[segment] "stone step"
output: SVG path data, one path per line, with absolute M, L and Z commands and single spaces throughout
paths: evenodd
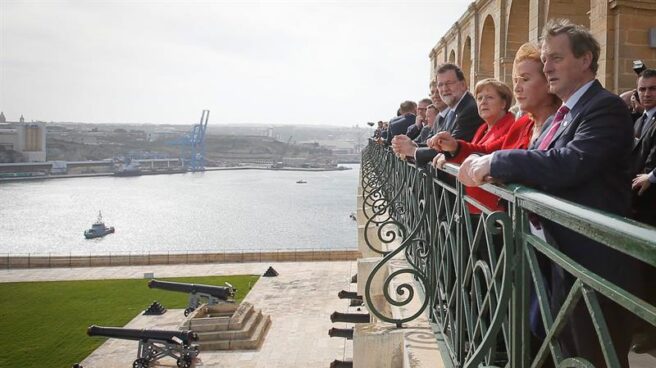
M 239 308 L 235 311 L 230 320 L 230 323 L 228 327 L 229 330 L 238 330 L 242 329 L 244 325 L 248 320 L 256 311 L 251 303 L 244 302 L 241 303 Z M 256 312 L 261 313 L 262 312 Z
M 262 317 L 261 311 L 248 313 L 250 317 L 242 324 L 239 329 L 217 330 L 212 331 L 200 332 L 198 330 L 194 330 L 197 334 L 200 341 L 227 340 L 243 339 L 250 337 L 253 333 L 253 331 Z
M 201 351 L 220 350 L 237 350 L 258 349 L 262 344 L 271 324 L 271 320 L 270 316 L 265 316 L 260 313 L 259 314 L 263 316 L 259 320 L 252 334 L 249 338 L 229 340 L 199 341 L 198 344 L 201 350 Z
M 253 305 L 249 303 L 245 302 L 238 305 L 234 305 L 231 311 L 222 311 L 221 314 L 226 314 L 225 316 L 215 317 L 199 317 L 190 319 L 185 327 L 196 332 L 225 331 L 242 329 L 245 322 L 250 317 L 254 310 Z M 212 306 L 207 308 L 211 310 L 216 307 Z M 214 312 L 209 312 L 213 315 L 217 314 Z M 227 308 L 222 306 L 222 309 Z

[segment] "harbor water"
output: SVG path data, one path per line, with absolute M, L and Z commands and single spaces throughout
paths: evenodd
M 75 178 L 8 183 L 0 183 L 0 255 L 36 254 L 43 255 L 130 253 L 261 251 L 291 249 L 352 249 L 356 247 L 356 223 L 348 216 L 356 210 L 356 193 L 359 165 L 346 165 L 353 170 L 313 172 L 254 170 L 230 170 L 155 176 Z M 116 232 L 101 238 L 87 240 L 82 233 L 95 222 L 99 209 L 106 225 L 116 227 Z

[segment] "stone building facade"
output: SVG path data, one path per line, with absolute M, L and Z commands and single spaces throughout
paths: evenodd
M 656 68 L 656 0 L 476 0 L 430 51 L 431 69 L 431 78 L 435 78 L 435 69 L 440 63 L 451 62 L 460 65 L 466 76 L 471 89 L 479 79 L 494 77 L 512 85 L 512 65 L 515 54 L 520 45 L 529 41 L 538 42 L 544 24 L 551 18 L 567 18 L 590 29 L 602 46 L 597 77 L 607 89 L 619 93 L 636 87 L 636 76 L 632 69 L 634 60 L 641 59 L 649 67 Z

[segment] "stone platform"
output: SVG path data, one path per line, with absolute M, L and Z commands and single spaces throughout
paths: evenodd
M 245 299 L 271 317 L 271 325 L 266 338 L 259 350 L 250 351 L 244 350 L 201 352 L 196 367 L 284 368 L 291 367 L 328 367 L 334 359 L 344 360 L 352 358 L 352 343 L 342 338 L 330 338 L 327 331 L 332 327 L 347 328 L 346 323 L 330 323 L 330 314 L 335 311 L 345 312 L 349 310 L 347 301 L 336 298 L 338 291 L 351 288 L 350 279 L 357 270 L 355 262 L 332 262 L 300 262 L 182 265 L 111 267 L 63 269 L 0 270 L 0 282 L 61 280 L 143 278 L 144 274 L 152 272 L 157 277 L 252 274 L 263 274 L 270 265 L 280 273 L 278 277 L 260 278 Z M 80 363 L 86 368 L 132 367 L 132 361 L 136 358 L 137 342 L 110 339 Z M 182 310 L 170 310 L 161 316 L 137 316 L 127 327 L 176 328 L 185 318 Z M 163 360 L 161 367 L 175 367 L 174 360 Z

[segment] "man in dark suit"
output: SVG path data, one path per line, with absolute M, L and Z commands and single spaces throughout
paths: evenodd
M 641 103 L 644 108 L 644 114 L 637 119 L 634 124 L 634 147 L 632 153 L 632 174 L 636 176 L 634 183 L 645 182 L 641 185 L 634 185 L 634 190 L 632 201 L 632 218 L 656 227 L 656 190 L 649 190 L 649 175 L 656 167 L 656 69 L 646 69 L 640 73 L 637 90 Z
M 416 139 L 420 134 L 423 128 L 428 125 L 427 116 L 427 108 L 432 102 L 429 98 L 425 98 L 420 100 L 418 104 L 415 124 L 411 125 L 407 130 L 405 134 L 412 140 Z
M 457 139 L 471 141 L 477 129 L 483 121 L 478 114 L 476 103 L 473 97 L 467 90 L 464 74 L 459 67 L 453 64 L 443 64 L 437 70 L 437 89 L 442 100 L 450 109 L 445 118 L 437 124 L 436 131 L 447 130 Z M 430 138 L 427 143 L 427 147 L 420 147 L 412 142 L 408 137 L 399 136 L 392 147 L 400 153 L 415 158 L 417 167 L 423 167 L 435 157 L 438 152 L 432 148 Z
M 399 113 L 400 111 L 400 115 L 389 121 L 389 130 L 387 136 L 387 144 L 389 145 L 394 137 L 398 135 L 405 135 L 408 129 L 411 125 L 415 124 L 416 120 L 417 104 L 412 101 L 405 101 L 400 104 Z
M 541 56 L 550 91 L 562 99 L 563 103 L 537 149 L 529 150 L 501 150 L 485 156 L 468 158 L 460 168 L 459 179 L 468 186 L 481 184 L 490 178 L 504 182 L 523 183 L 570 201 L 621 216 L 628 215 L 630 202 L 630 155 L 633 144 L 632 122 L 629 112 L 621 99 L 603 88 L 596 78 L 600 47 L 588 29 L 557 18 L 548 22 L 544 29 Z M 609 281 L 634 293 L 640 292 L 641 270 L 639 261 L 598 243 L 558 224 L 541 219 L 548 241 L 579 264 Z M 585 302 L 580 299 L 558 338 L 565 357 L 581 357 L 588 360 L 596 367 L 607 366 Z M 606 297 L 596 293 L 622 367 L 628 367 L 628 351 L 635 321 L 627 311 Z M 550 272 L 549 293 L 552 315 L 557 314 L 574 282 L 574 276 L 552 263 Z
M 637 118 L 634 123 L 634 145 L 631 158 L 633 178 L 632 212 L 631 217 L 636 220 L 656 227 L 656 189 L 650 189 L 652 183 L 656 183 L 656 69 L 645 69 L 641 73 L 637 83 L 637 90 L 640 102 L 644 109 L 644 113 Z M 646 323 L 641 323 L 640 332 L 634 340 L 633 350 L 638 353 L 643 353 L 656 347 L 656 328 Z M 646 288 L 643 298 L 652 304 L 656 302 L 656 288 Z M 656 278 L 656 269 L 648 266 L 645 273 L 645 281 L 649 286 Z
M 435 125 L 438 121 L 439 112 L 435 105 L 431 104 L 427 106 L 426 115 L 426 124 L 422 128 L 417 137 L 412 140 L 418 145 L 425 144 L 428 139 L 435 133 Z

